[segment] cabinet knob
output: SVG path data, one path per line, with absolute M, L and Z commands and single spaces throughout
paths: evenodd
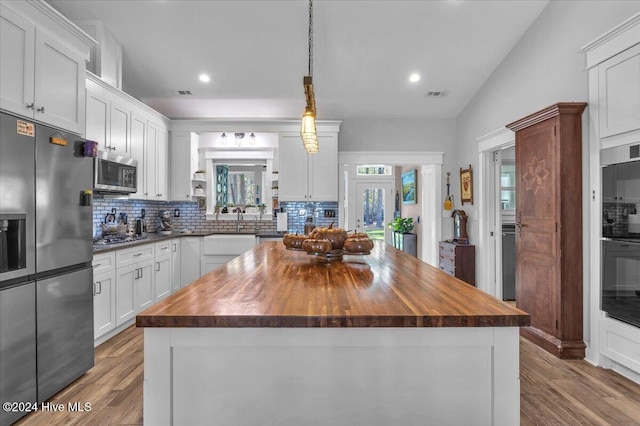
M 45 112 L 45 107 L 43 106 L 39 108 L 37 108 L 37 111 L 43 113 Z
M 28 104 L 27 103 L 26 108 L 30 109 L 34 109 L 34 105 L 35 106 L 33 102 Z

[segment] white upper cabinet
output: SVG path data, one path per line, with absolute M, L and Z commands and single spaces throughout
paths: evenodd
M 153 122 L 149 121 L 147 125 L 147 133 L 144 177 L 145 175 L 145 198 L 152 200 L 168 200 L 168 133 L 163 127 Z
M 319 134 L 319 141 L 320 149 L 318 154 L 307 154 L 299 135 L 281 135 L 279 142 L 279 167 L 278 174 L 279 184 L 278 188 L 280 201 L 338 201 L 338 139 L 337 134 Z
M 89 57 L 89 49 L 96 42 L 56 12 L 46 2 L 13 2 L 0 4 L 0 108 L 10 112 L 79 134 L 84 132 L 85 104 L 85 62 Z
M 192 132 L 172 132 L 170 140 L 170 199 L 176 201 L 191 201 L 194 196 L 194 175 L 198 168 L 198 153 L 199 135 Z M 205 185 L 204 181 L 199 184 Z
M 111 151 L 131 157 L 131 152 L 129 140 L 130 134 L 130 109 L 115 102 L 111 102 L 110 107 L 110 126 L 109 130 L 110 138 L 110 145 Z
M 130 118 L 131 125 L 130 127 L 131 157 L 138 161 L 137 176 L 137 192 L 130 195 L 130 198 L 139 199 L 145 199 L 145 189 L 144 184 L 146 176 L 145 157 L 145 152 L 147 128 L 146 119 L 140 115 L 132 112 Z
M 89 140 L 98 142 L 99 150 L 108 150 L 109 144 L 109 131 L 110 101 L 105 97 L 97 93 L 91 91 L 88 86 L 86 93 L 86 124 L 85 137 Z M 88 81 L 87 85 L 91 84 Z
M 87 80 L 86 101 L 86 138 L 98 142 L 100 150 L 125 156 L 131 158 L 130 129 L 130 119 L 131 107 L 127 107 L 125 103 L 112 100 L 108 92 L 103 89 L 90 80 Z
M 640 129 L 640 43 L 634 47 L 623 52 L 600 64 L 598 68 L 599 80 L 600 120 L 600 137 L 607 137 L 635 130 Z
M 168 120 L 160 114 L 123 92 L 111 86 L 90 72 L 86 72 L 86 139 L 98 141 L 100 150 L 132 158 L 137 161 L 137 192 L 130 195 L 131 199 L 168 200 Z

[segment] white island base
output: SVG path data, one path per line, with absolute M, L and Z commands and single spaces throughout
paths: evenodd
M 519 327 L 403 328 L 144 328 L 144 425 L 209 425 L 242 426 L 289 425 L 293 426 L 384 425 L 518 425 L 520 420 L 519 349 Z

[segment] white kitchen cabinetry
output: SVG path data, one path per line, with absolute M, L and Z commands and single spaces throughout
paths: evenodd
M 149 121 L 147 125 L 147 139 L 145 149 L 145 168 L 144 173 L 145 177 L 144 190 L 146 199 L 155 200 L 168 200 L 168 139 L 166 130 L 157 124 Z
M 279 142 L 279 161 L 278 188 L 280 201 L 338 201 L 338 141 L 337 134 L 320 134 L 319 139 L 320 151 L 316 154 L 307 154 L 301 141 L 299 135 L 281 135 Z
M 154 302 L 154 244 L 146 244 L 134 248 L 119 250 L 116 253 L 116 310 L 117 326 L 133 318 L 135 314 L 151 306 Z
M 604 138 L 640 129 L 640 44 L 639 44 L 605 61 L 598 65 L 599 91 L 599 117 L 600 137 Z
M 78 134 L 84 134 L 85 95 L 84 90 L 85 61 L 89 59 L 89 50 L 96 42 L 44 2 L 4 2 L 0 7 L 0 108 L 34 120 Z
M 95 256 L 93 260 L 93 268 L 94 272 L 93 276 L 94 314 L 94 339 L 97 339 L 106 333 L 112 330 L 116 327 L 116 305 L 115 278 L 115 253 L 108 253 Z
M 131 143 L 131 157 L 138 161 L 137 174 L 137 192 L 130 195 L 130 198 L 137 199 L 145 199 L 145 181 L 146 175 L 145 154 L 146 138 L 147 130 L 146 119 L 140 115 L 132 112 L 130 117 L 131 127 L 130 139 Z
M 171 269 L 172 261 L 172 256 L 171 249 L 172 245 L 170 240 L 155 243 L 155 258 L 154 281 L 154 302 L 157 302 L 165 298 L 171 294 L 173 277 Z
M 86 115 L 86 138 L 100 143 L 100 149 L 135 159 L 138 163 L 137 168 L 137 192 L 130 195 L 131 199 L 168 200 L 168 119 L 121 91 L 109 85 L 93 74 L 86 72 L 86 100 L 87 104 Z
M 182 284 L 181 275 L 181 241 L 180 237 L 172 240 L 171 241 L 171 291 L 172 293 L 180 289 Z
M 198 198 L 200 195 L 194 193 L 194 187 L 199 184 L 204 186 L 207 180 L 194 181 L 194 175 L 198 169 L 198 157 L 199 135 L 192 132 L 172 132 L 170 144 L 170 156 L 171 160 L 170 169 L 170 199 L 178 201 L 190 201 L 194 198 Z
M 201 277 L 200 265 L 201 251 L 201 237 L 181 237 L 181 244 L 180 262 L 181 266 L 181 287 L 184 287 Z
M 85 134 L 87 139 L 95 141 L 99 143 L 99 149 L 104 151 L 123 155 L 124 156 L 131 156 L 130 135 L 130 111 L 126 107 L 108 99 L 108 98 L 87 88 L 86 95 L 86 130 Z M 90 82 L 86 85 L 92 86 Z

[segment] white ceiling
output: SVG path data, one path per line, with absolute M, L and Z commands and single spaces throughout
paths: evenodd
M 302 77 L 307 74 L 308 1 L 304 0 L 215 0 L 48 0 L 52 5 L 71 20 L 99 20 L 123 44 L 123 90 L 169 117 L 270 118 L 299 118 L 305 105 Z M 458 0 L 420 1 L 382 0 L 378 1 L 316 0 L 314 6 L 314 83 L 319 119 L 343 119 L 351 117 L 413 117 L 448 118 L 457 116 L 544 8 L 549 0 L 521 1 Z M 430 90 L 450 92 L 446 98 L 426 98 L 425 93 Z M 200 83 L 197 76 L 202 72 L 210 73 L 212 80 L 207 84 Z M 408 75 L 417 71 L 422 77 L 418 83 L 409 83 Z M 177 90 L 189 90 L 194 94 L 188 98 L 177 94 Z

